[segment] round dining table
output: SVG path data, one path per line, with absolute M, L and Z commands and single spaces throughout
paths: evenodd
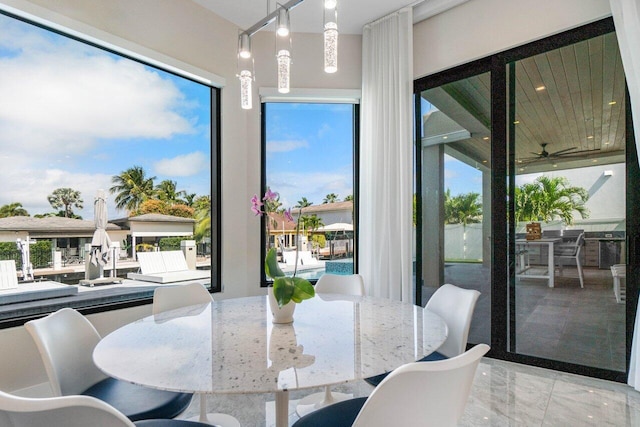
M 143 386 L 170 391 L 215 394 L 246 393 L 275 393 L 276 427 L 288 426 L 289 391 L 350 382 L 390 371 L 406 363 L 415 361 L 435 351 L 447 338 L 447 327 L 443 319 L 434 313 L 413 304 L 372 297 L 359 297 L 331 294 L 318 294 L 313 298 L 297 304 L 292 324 L 273 324 L 267 296 L 248 297 L 220 300 L 206 304 L 190 306 L 150 316 L 126 325 L 105 336 L 94 349 L 93 358 L 96 365 L 109 376 Z

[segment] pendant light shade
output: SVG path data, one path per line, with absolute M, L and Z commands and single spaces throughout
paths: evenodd
M 334 73 L 337 71 L 338 59 L 338 36 L 337 15 L 336 0 L 325 0 L 324 19 L 324 71 L 327 73 Z M 326 8 L 327 3 L 332 2 L 334 8 Z
M 240 82 L 241 96 L 241 109 L 252 109 L 252 75 L 251 71 L 247 70 L 242 70 L 239 75 Z
M 251 40 L 250 36 L 246 33 L 239 34 L 238 49 L 238 55 L 242 58 L 247 59 L 251 57 Z
M 290 89 L 290 72 L 291 58 L 290 51 L 286 49 L 282 49 L 278 51 L 277 58 L 278 91 L 281 93 L 289 93 Z
M 337 5 L 337 0 L 324 0 L 324 7 L 327 9 L 335 9 Z
M 289 10 L 282 7 L 278 11 L 277 20 L 276 31 L 279 36 L 284 37 L 289 36 L 290 32 L 290 25 Z

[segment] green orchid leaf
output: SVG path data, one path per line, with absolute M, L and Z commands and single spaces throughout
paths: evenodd
M 269 278 L 275 279 L 278 277 L 284 277 L 285 275 L 278 265 L 276 249 L 271 247 L 268 252 L 265 259 L 265 273 Z
M 315 290 L 312 284 L 308 280 L 297 277 L 293 277 L 292 280 L 294 285 L 294 289 L 293 294 L 291 298 L 294 302 L 299 303 L 304 300 L 309 299 L 315 296 Z
M 273 293 L 276 300 L 280 308 L 290 302 L 295 292 L 295 283 L 294 278 L 282 276 L 274 278 L 273 287 Z

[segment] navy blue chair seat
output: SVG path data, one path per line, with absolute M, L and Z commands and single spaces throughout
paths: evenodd
M 351 427 L 367 399 L 366 397 L 362 397 L 339 402 L 319 409 L 304 416 L 294 423 L 292 427 Z
M 389 372 L 367 378 L 364 378 L 366 382 L 375 387 L 377 387 L 380 382 L 389 375 Z M 425 362 L 443 360 L 447 359 L 447 357 L 436 351 L 427 356 L 426 356 L 419 360 L 421 362 Z
M 157 418 L 174 418 L 185 410 L 191 402 L 192 394 L 172 392 L 148 388 L 111 378 L 107 378 L 95 384 L 81 394 L 94 397 L 110 404 L 132 421 Z
M 139 421 L 134 423 L 136 427 L 211 427 L 211 425 L 203 423 L 183 420 L 172 420 L 161 419 L 157 420 L 145 420 Z

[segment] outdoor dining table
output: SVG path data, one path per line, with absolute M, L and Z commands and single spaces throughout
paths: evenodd
M 284 325 L 273 324 L 266 296 L 227 299 L 178 309 L 147 317 L 126 325 L 104 337 L 94 350 L 93 357 L 97 366 L 109 376 L 144 386 L 171 391 L 216 394 L 245 393 L 275 393 L 276 427 L 288 426 L 288 411 L 289 391 L 350 382 L 390 371 L 406 363 L 415 361 L 437 349 L 447 337 L 447 327 L 443 319 L 434 313 L 413 304 L 372 297 L 356 297 L 332 294 L 320 294 L 297 305 L 293 323 Z

